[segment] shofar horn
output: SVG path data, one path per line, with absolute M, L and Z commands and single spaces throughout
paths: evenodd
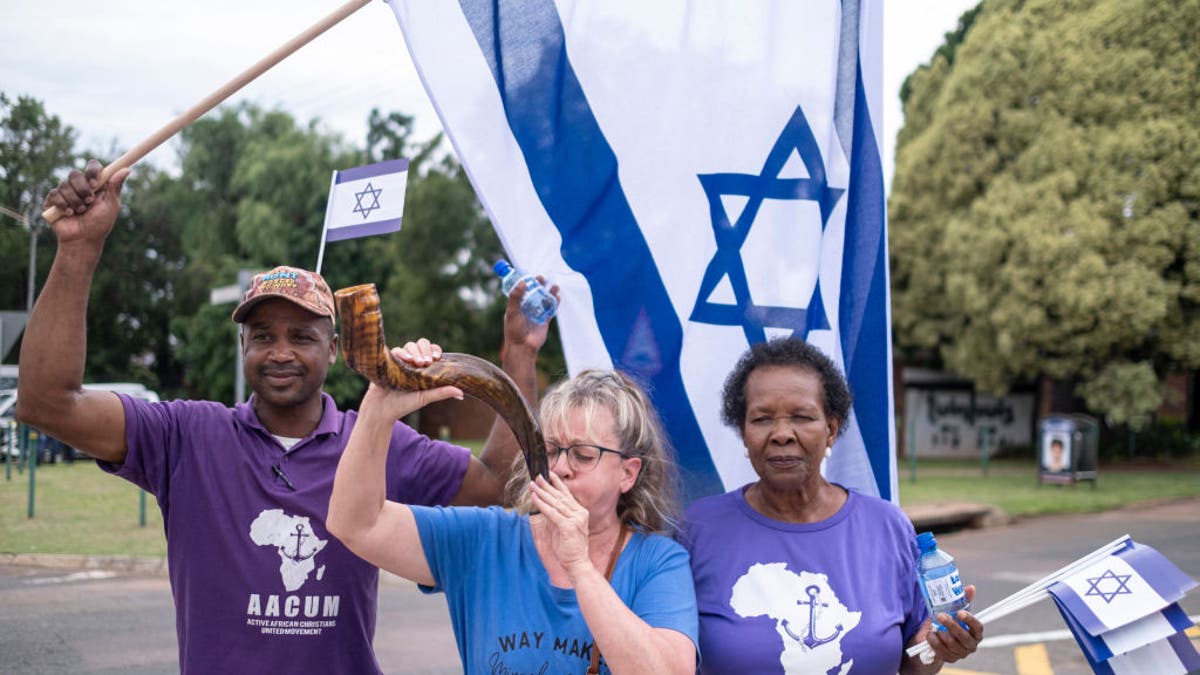
M 338 290 L 335 294 L 340 322 L 340 338 L 343 356 L 349 367 L 378 385 L 405 391 L 427 390 L 450 385 L 485 403 L 500 415 L 512 430 L 522 450 L 530 476 L 548 476 L 548 465 L 542 433 L 530 407 L 509 376 L 489 361 L 467 354 L 447 352 L 437 361 L 426 367 L 413 368 L 391 356 L 385 341 L 379 297 L 374 284 L 363 284 Z

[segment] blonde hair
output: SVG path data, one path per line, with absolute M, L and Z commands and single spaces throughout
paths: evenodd
M 612 448 L 641 459 L 641 467 L 634 485 L 618 499 L 617 514 L 621 521 L 651 532 L 661 532 L 674 530 L 679 510 L 677 495 L 678 472 L 673 454 L 656 412 L 644 391 L 629 377 L 615 370 L 588 369 L 552 387 L 541 400 L 539 408 L 540 421 L 543 429 L 561 426 L 572 412 L 581 411 L 590 424 L 597 410 L 603 407 L 611 413 L 614 421 L 614 433 L 620 441 L 620 448 Z M 509 500 L 520 513 L 530 512 L 529 482 L 530 478 L 523 457 L 517 456 L 506 490 Z

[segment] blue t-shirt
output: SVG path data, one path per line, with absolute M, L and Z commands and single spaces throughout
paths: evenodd
M 123 396 L 128 453 L 123 464 L 98 463 L 101 468 L 135 483 L 156 496 L 166 531 L 169 573 L 175 604 L 181 673 L 311 673 L 358 675 L 380 672 L 372 647 L 375 624 L 378 569 L 352 553 L 324 528 L 336 467 L 356 419 L 355 413 L 338 411 L 331 397 L 323 394 L 323 416 L 313 432 L 287 450 L 270 434 L 253 413 L 253 400 L 233 408 L 207 401 L 144 402 Z M 410 503 L 446 504 L 459 490 L 470 456 L 468 450 L 423 437 L 402 423 L 394 426 L 386 470 L 388 499 Z
M 465 673 L 585 673 L 590 661 L 593 639 L 580 610 L 574 590 L 554 587 L 537 553 L 528 518 L 499 508 L 413 508 L 426 558 L 436 583 L 429 591 L 444 591 Z M 650 626 L 676 630 L 697 643 L 697 613 L 687 554 L 681 546 L 667 537 L 635 532 L 620 556 L 612 574 L 611 585 L 624 603 Z
M 754 510 L 744 499 L 744 488 L 695 501 L 687 510 L 681 540 L 690 552 L 700 618 L 700 645 L 704 658 L 699 671 L 703 673 L 839 673 L 843 675 L 893 673 L 899 669 L 903 649 L 927 616 L 914 571 L 917 552 L 913 527 L 902 511 L 891 503 L 851 491 L 839 512 L 822 522 L 803 524 L 775 521 Z

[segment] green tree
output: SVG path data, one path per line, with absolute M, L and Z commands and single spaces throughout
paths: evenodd
M 180 136 L 180 176 L 158 182 L 151 207 L 179 231 L 183 258 L 175 294 L 171 332 L 181 338 L 178 353 L 185 366 L 185 385 L 188 396 L 233 401 L 237 337 L 236 326 L 230 320 L 231 305 L 214 306 L 209 303 L 209 290 L 236 282 L 239 270 L 259 271 L 283 264 L 310 268 L 315 265 L 322 228 L 331 167 L 353 165 L 360 155 L 337 136 L 321 130 L 316 120 L 302 127 L 286 112 L 244 104 L 223 108 L 185 129 Z M 336 275 L 329 282 L 337 288 Z
M 394 346 L 425 335 L 447 350 L 470 353 L 497 361 L 502 340 L 502 319 L 506 300 L 490 267 L 505 253 L 460 165 L 450 156 L 438 156 L 441 134 L 422 142 L 412 140 L 412 118 L 395 112 L 385 115 L 374 109 L 369 116 L 365 163 L 407 157 L 410 161 L 402 231 L 395 235 L 336 243 L 325 250 L 329 280 L 344 285 L 367 282 L 375 283 L 380 295 L 387 340 Z M 553 335 L 539 357 L 539 364 L 550 377 L 565 370 L 560 341 Z M 332 370 L 330 380 L 339 393 L 355 391 L 350 386 L 341 386 L 343 366 Z M 351 374 L 351 382 L 361 390 L 365 385 L 359 376 Z M 353 270 L 356 276 L 343 276 L 345 270 Z
M 181 168 L 172 174 L 144 164 L 136 168 L 123 191 L 123 212 L 111 235 L 91 289 L 87 381 L 137 380 L 167 395 L 233 401 L 237 334 L 229 315 L 233 305 L 211 305 L 209 290 L 236 282 L 239 270 L 259 271 L 282 264 L 312 268 L 320 245 L 330 170 L 404 156 L 411 160 L 403 232 L 336 243 L 326 248 L 322 272 L 333 288 L 375 282 L 380 293 L 388 337 L 393 346 L 426 335 L 448 349 L 498 358 L 504 303 L 490 265 L 504 253 L 459 164 L 438 152 L 441 135 L 420 143 L 412 140 L 412 117 L 371 111 L 366 149 L 354 148 L 313 121 L 301 127 L 287 112 L 243 104 L 219 109 L 185 129 L 177 140 Z M 28 204 L 37 189 L 46 189 L 61 179 L 72 162 L 70 148 L 74 133 L 30 100 L 21 98 L 7 127 L 17 128 L 26 140 L 0 150 L 19 153 L 21 147 L 49 147 L 41 164 L 8 162 L 3 188 Z M 338 361 L 325 387 L 343 406 L 356 404 L 367 384 Z M 12 226 L 20 242 L 1 251 L 5 261 L 16 252 L 12 268 L 23 274 L 28 234 Z M 563 370 L 560 344 L 553 339 L 542 361 L 553 375 Z
M 1167 3 L 1148 0 L 986 0 L 959 33 L 947 37 L 955 44 L 909 77 L 905 89 L 905 124 L 898 137 L 895 177 L 889 203 L 896 345 L 912 359 L 936 361 L 998 393 L 1015 381 L 1042 375 L 1077 382 L 1077 393 L 1113 424 L 1143 425 L 1161 400 L 1155 384 L 1167 370 L 1200 368 L 1200 210 L 1200 43 L 1200 0 Z
M 170 177 L 149 165 L 139 166 L 126 182 L 122 195 L 123 211 L 105 245 L 104 261 L 96 271 L 90 293 L 88 324 L 89 345 L 86 376 L 89 381 L 138 381 L 167 395 L 180 393 L 184 368 L 177 355 L 177 341 L 171 325 L 178 306 L 178 292 L 185 264 L 180 233 L 174 222 L 168 196 L 175 185 Z
M 14 100 L 0 91 L 0 205 L 24 215 L 41 214 L 40 205 L 48 188 L 56 183 L 60 174 L 74 163 L 75 130 L 61 121 L 59 117 L 48 113 L 40 101 L 26 96 L 19 96 Z M 0 215 L 0 308 L 8 310 L 25 310 L 28 284 L 28 266 L 30 233 L 15 220 Z M 43 233 L 38 238 L 38 266 L 41 272 L 36 278 L 43 278 L 52 257 L 53 237 Z
M 401 157 L 409 157 L 410 165 L 402 232 L 393 235 L 336 242 L 325 247 L 322 273 L 333 289 L 374 282 L 381 297 L 387 339 L 395 346 L 424 335 L 450 349 L 496 358 L 501 341 L 504 301 L 489 267 L 503 251 L 460 167 L 451 157 L 437 158 L 440 135 L 423 142 L 412 141 L 412 118 L 399 113 L 370 112 L 366 149 L 348 147 L 339 137 L 322 132 L 315 121 L 301 128 L 287 113 L 243 105 L 224 109 L 186 129 L 181 140 L 181 174 L 158 183 L 154 194 L 138 192 L 139 205 L 130 210 L 147 218 L 153 208 L 180 231 L 183 262 L 175 291 L 172 333 L 180 337 L 179 357 L 186 367 L 186 390 L 190 396 L 232 401 L 236 328 L 229 320 L 230 306 L 214 307 L 208 303 L 208 290 L 235 281 L 238 269 L 263 270 L 282 263 L 310 268 L 315 264 L 322 231 L 330 170 Z M 356 405 L 367 384 L 340 361 L 331 371 L 325 387 L 342 406 Z M 557 341 L 546 350 L 552 369 L 562 358 Z

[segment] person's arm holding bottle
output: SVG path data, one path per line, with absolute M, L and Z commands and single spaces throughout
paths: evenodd
M 922 654 L 911 656 L 904 655 L 901 664 L 900 675 L 932 675 L 939 672 L 945 663 L 953 663 L 965 658 L 976 651 L 983 635 L 983 624 L 967 610 L 960 610 L 954 619 L 945 613 L 926 619 L 917 633 L 905 648 L 910 647 L 925 641 L 929 642 L 930 650 L 925 655 L 933 654 L 929 664 L 922 659 Z M 976 593 L 975 585 L 968 585 L 963 589 L 968 601 L 973 601 Z M 947 629 L 942 631 L 934 630 L 932 623 L 934 617 Z
M 504 320 L 504 341 L 501 351 L 501 364 L 504 371 L 513 381 L 531 408 L 536 408 L 538 385 L 536 366 L 537 355 L 548 337 L 549 323 L 535 324 L 524 315 L 520 307 L 526 290 L 522 283 L 508 297 Z M 520 449 L 516 438 L 503 419 L 497 416 L 479 457 L 470 462 L 461 488 L 452 503 L 456 505 L 488 505 L 500 503 L 516 455 Z M 427 365 L 442 355 L 439 348 L 435 356 L 431 349 L 415 354 L 414 365 Z M 557 300 L 558 286 L 550 286 L 550 292 Z M 540 276 L 539 281 L 546 283 Z

